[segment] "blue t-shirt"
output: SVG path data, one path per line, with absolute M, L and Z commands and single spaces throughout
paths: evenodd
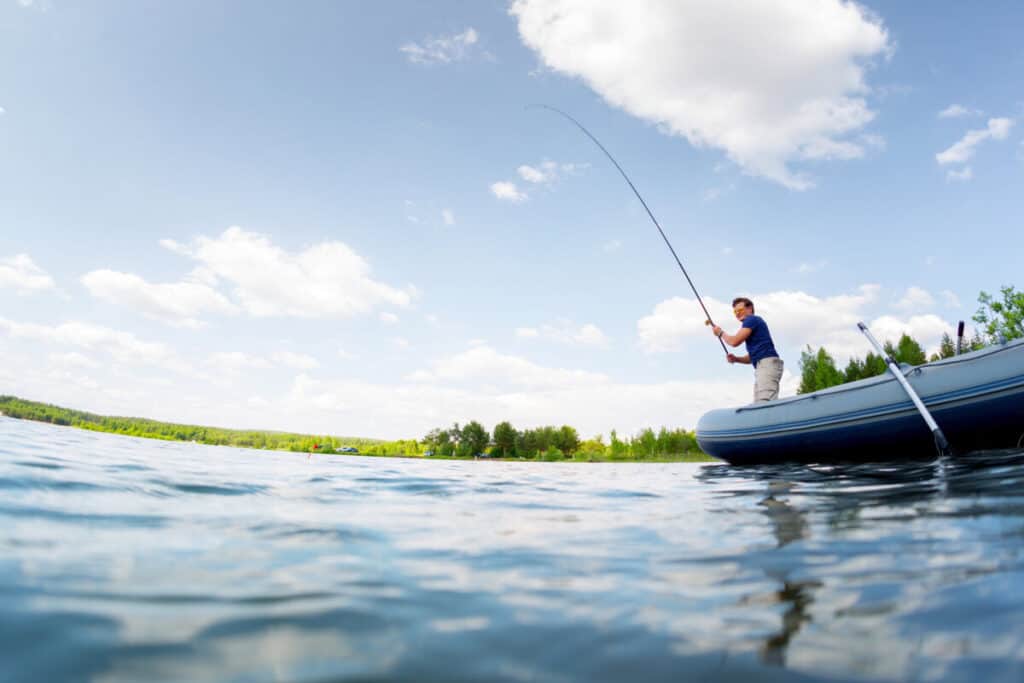
M 742 327 L 750 329 L 752 333 L 746 338 L 745 345 L 753 365 L 755 368 L 760 360 L 771 357 L 778 357 L 767 325 L 763 319 L 756 315 L 748 315 L 742 321 Z

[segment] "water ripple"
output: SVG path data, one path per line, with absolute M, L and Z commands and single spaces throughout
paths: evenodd
M 739 469 L 717 464 L 573 464 L 390 460 L 270 453 L 141 440 L 0 418 L 0 655 L 6 680 L 187 681 L 470 681 L 881 680 L 1020 681 L 1024 674 L 1024 451 L 992 451 L 937 461 L 817 466 L 769 466 Z

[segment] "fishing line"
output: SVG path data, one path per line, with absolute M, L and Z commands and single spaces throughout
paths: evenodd
M 641 203 L 663 239 L 688 283 L 704 313 L 709 324 L 713 324 L 711 316 L 695 286 L 661 226 L 627 174 L 615 159 L 596 137 L 592 134 L 577 120 L 563 111 L 545 104 L 531 104 L 525 108 L 542 108 L 558 114 L 564 117 L 574 124 L 598 146 L 614 165 L 626 181 L 635 195 Z M 729 353 L 720 336 L 718 339 L 724 352 Z

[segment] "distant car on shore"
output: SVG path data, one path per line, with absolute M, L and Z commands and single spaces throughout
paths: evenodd
M 340 453 L 355 454 L 360 453 L 356 447 L 341 447 L 338 452 Z

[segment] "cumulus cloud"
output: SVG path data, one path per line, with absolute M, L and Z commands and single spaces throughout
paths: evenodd
M 197 261 L 199 266 L 191 277 L 218 283 L 229 289 L 232 305 L 255 317 L 283 316 L 305 318 L 349 317 L 367 313 L 382 305 L 409 306 L 418 293 L 413 285 L 400 289 L 372 279 L 370 265 L 350 247 L 338 240 L 316 244 L 298 252 L 290 252 L 273 244 L 267 236 L 246 231 L 239 227 L 231 227 L 218 237 L 200 237 L 187 247 L 167 239 L 161 242 L 163 246 Z
M 931 307 L 935 305 L 935 298 L 926 290 L 917 286 L 910 286 L 903 295 L 894 305 L 896 308 L 906 310 L 918 309 Z
M 274 352 L 269 358 L 263 356 L 237 351 L 217 352 L 209 355 L 207 363 L 221 370 L 234 373 L 255 369 L 270 369 L 276 366 L 299 370 L 309 370 L 319 367 L 319 362 L 309 355 L 285 351 Z
M 304 354 L 287 351 L 279 351 L 272 354 L 272 359 L 279 364 L 292 369 L 305 370 L 318 368 L 320 364 L 316 359 L 311 356 Z
M 399 51 L 403 53 L 411 63 L 420 64 L 444 64 L 461 61 L 469 57 L 473 49 L 479 43 L 479 34 L 474 28 L 470 27 L 460 33 L 437 37 L 430 37 L 419 43 L 411 42 L 399 47 Z
M 990 118 L 985 129 L 970 130 L 961 139 L 945 150 L 936 154 L 936 161 L 941 165 L 956 163 L 964 163 L 971 159 L 975 153 L 977 145 L 986 140 L 1002 140 L 1007 138 L 1014 122 L 1011 118 Z
M 73 351 L 64 353 L 50 353 L 48 357 L 51 364 L 62 368 L 73 368 L 77 369 L 86 368 L 95 368 L 99 365 L 95 360 L 78 352 Z
M 75 321 L 52 326 L 33 323 L 23 323 L 0 318 L 0 332 L 12 337 L 60 345 L 79 347 L 87 350 L 106 353 L 118 362 L 152 365 L 187 373 L 191 371 L 190 367 L 179 359 L 171 349 L 162 343 L 148 342 L 140 339 L 131 333 L 93 324 Z
M 539 327 L 522 327 L 515 329 L 516 337 L 531 339 L 544 339 L 570 345 L 593 346 L 602 347 L 608 344 L 608 337 L 595 325 L 590 323 L 579 326 L 567 320 L 561 320 L 554 324 L 546 324 Z
M 527 194 L 519 190 L 514 182 L 506 181 L 500 181 L 491 184 L 490 188 L 492 193 L 496 197 L 503 200 L 511 201 L 516 203 L 524 201 L 528 198 Z
M 965 107 L 959 104 L 953 103 L 938 113 L 938 118 L 957 118 L 969 116 L 979 116 L 983 114 L 982 110 Z
M 453 356 L 434 362 L 428 370 L 421 370 L 409 377 L 416 381 L 448 381 L 500 383 L 523 387 L 540 388 L 568 384 L 607 382 L 607 375 L 585 371 L 543 367 L 521 357 L 502 354 L 487 345 L 474 347 Z
M 850 159 L 864 155 L 863 147 L 852 137 L 875 117 L 865 98 L 869 91 L 865 77 L 866 63 L 892 51 L 888 35 L 880 20 L 856 3 L 826 0 L 810 5 L 782 0 L 753 3 L 731 0 L 708 3 L 697 0 L 652 0 L 641 5 L 610 0 L 516 0 L 509 11 L 517 19 L 520 37 L 551 70 L 582 80 L 610 104 L 686 139 L 693 145 L 719 148 L 748 173 L 767 178 L 797 190 L 812 187 L 812 180 L 791 168 L 792 163 L 809 160 Z
M 232 372 L 238 372 L 251 369 L 267 369 L 273 366 L 267 359 L 260 356 L 238 351 L 230 352 L 217 352 L 210 354 L 207 363 L 221 370 Z
M 883 340 L 899 338 L 892 331 L 897 327 L 910 333 L 928 349 L 936 348 L 943 331 L 948 331 L 952 328 L 932 314 L 917 315 L 904 320 L 889 315 L 872 318 L 871 309 L 879 300 L 880 286 L 863 284 L 855 293 L 823 297 L 800 291 L 781 291 L 752 295 L 757 313 L 765 318 L 769 325 L 777 347 L 784 358 L 797 359 L 800 350 L 809 345 L 815 348 L 825 346 L 841 363 L 853 355 L 862 356 L 868 351 L 867 342 L 856 327 L 857 322 L 864 321 L 874 330 L 877 322 L 880 326 L 876 336 Z M 696 343 L 714 342 L 704 322 L 704 315 L 695 299 L 677 297 L 657 303 L 651 314 L 640 319 L 636 325 L 641 349 L 649 353 L 682 351 Z M 717 322 L 728 330 L 738 327 L 728 302 L 709 297 L 705 302 Z
M 175 326 L 198 328 L 201 324 L 197 316 L 207 313 L 231 314 L 239 310 L 228 299 L 209 285 L 198 282 L 183 282 L 156 284 L 148 282 L 137 275 L 104 269 L 89 272 L 81 278 L 81 282 L 93 296 L 115 304 L 131 308 L 148 317 L 166 322 Z
M 692 428 L 701 414 L 712 407 L 749 403 L 751 386 L 750 379 L 707 382 L 668 382 L 645 384 L 616 381 L 602 374 L 542 365 L 522 357 L 505 354 L 485 345 L 443 357 L 409 376 L 405 382 L 389 385 L 298 376 L 278 412 L 290 412 L 334 425 L 357 424 L 362 432 L 395 437 L 426 433 L 430 428 L 456 421 L 479 420 L 489 427 L 505 419 L 521 428 L 550 424 L 573 424 L 586 436 L 617 428 L 621 434 L 633 434 L 645 427 L 671 426 Z
M 0 289 L 11 288 L 20 294 L 26 294 L 55 288 L 55 284 L 52 278 L 32 260 L 28 254 L 21 253 L 12 257 L 0 258 Z

